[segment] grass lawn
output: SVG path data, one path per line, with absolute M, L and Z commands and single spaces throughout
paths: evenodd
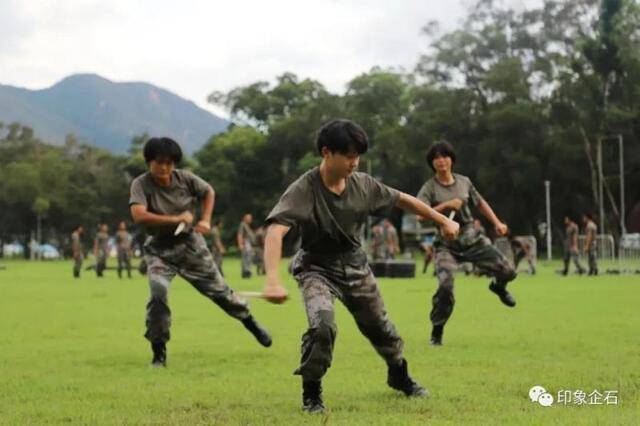
M 456 280 L 456 309 L 446 329 L 443 348 L 433 348 L 428 345 L 430 299 L 437 283 L 430 273 L 411 280 L 380 279 L 380 285 L 390 316 L 405 341 L 405 351 L 413 377 L 429 389 L 432 395 L 426 400 L 408 400 L 386 386 L 386 366 L 358 331 L 348 312 L 338 302 L 337 311 L 338 334 L 333 365 L 324 380 L 324 399 L 329 412 L 323 416 L 309 416 L 300 412 L 300 377 L 291 375 L 298 363 L 300 338 L 307 324 L 295 281 L 289 276 L 285 279 L 292 298 L 282 307 L 252 300 L 253 315 L 273 332 L 274 346 L 263 349 L 244 328 L 180 279 L 174 280 L 170 294 L 173 322 L 167 369 L 150 369 L 150 348 L 143 337 L 145 305 L 148 294 L 146 278 L 134 271 L 134 278 L 119 280 L 111 269 L 102 280 L 87 270 L 79 281 L 71 279 L 71 262 L 38 262 L 0 261 L 7 268 L 0 271 L 0 424 L 72 423 L 77 424 L 425 424 L 640 424 L 640 276 L 558 277 L 554 272 L 560 264 L 540 265 L 538 276 L 520 275 L 511 287 L 519 305 L 512 310 L 500 304 L 496 296 L 487 290 L 488 279 L 459 275 Z M 557 404 L 547 408 L 530 401 L 527 394 L 533 385 L 542 385 L 557 399 L 558 391 L 617 391 L 618 404 Z M 238 290 L 260 290 L 262 279 L 240 280 L 240 261 L 228 258 L 223 265 L 231 286 Z

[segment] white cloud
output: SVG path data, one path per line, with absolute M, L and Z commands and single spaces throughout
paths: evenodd
M 425 50 L 426 40 L 420 33 L 422 26 L 434 19 L 442 22 L 449 29 L 463 17 L 464 0 L 449 2 L 421 0 L 349 0 L 317 1 L 274 0 L 269 2 L 244 0 L 218 2 L 199 0 L 181 2 L 161 0 L 65 0 L 32 0 L 26 1 L 0 0 L 0 60 L 1 66 L 0 83 L 36 88 L 46 87 L 74 72 L 93 72 L 117 81 L 147 81 L 171 90 L 204 106 L 206 97 L 212 90 L 226 90 L 258 80 L 271 80 L 283 71 L 293 71 L 301 76 L 318 79 L 333 91 L 342 91 L 348 80 L 376 65 L 413 67 L 420 53 Z

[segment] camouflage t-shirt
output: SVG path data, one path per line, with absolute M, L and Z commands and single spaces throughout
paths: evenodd
M 579 230 L 577 225 L 574 223 L 570 223 L 572 224 L 567 225 L 565 231 L 565 239 L 564 243 L 565 249 L 570 249 L 573 243 L 574 237 L 574 236 L 578 234 Z
M 437 180 L 435 176 L 426 181 L 418 193 L 417 198 L 429 205 L 433 207 L 456 198 L 461 199 L 463 204 L 460 210 L 456 212 L 454 219 L 462 226 L 472 224 L 474 219 L 470 209 L 470 204 L 477 206 L 482 199 L 482 197 L 471 182 L 468 177 L 453 173 L 454 183 L 449 185 L 444 185 Z M 451 211 L 444 211 L 443 214 L 448 216 Z
M 597 226 L 594 222 L 590 221 L 586 225 L 585 229 L 585 233 L 587 237 L 591 236 L 592 238 L 591 248 L 595 248 L 596 247 L 597 239 Z
M 109 236 L 107 232 L 99 231 L 96 234 L 95 239 L 97 243 L 98 250 L 102 251 L 103 253 L 107 253 L 108 251 L 108 244 Z
M 250 225 L 245 222 L 240 222 L 240 224 L 238 230 L 238 234 L 242 236 L 244 242 L 247 244 L 247 241 L 251 246 L 255 245 L 255 234 L 253 230 L 251 229 Z
M 449 185 L 444 185 L 437 180 L 435 176 L 426 181 L 418 193 L 416 197 L 430 206 L 435 207 L 442 203 L 458 198 L 462 201 L 462 206 L 456 213 L 453 220 L 460 224 L 460 230 L 458 236 L 455 240 L 446 240 L 439 235 L 434 243 L 437 247 L 442 244 L 446 246 L 460 250 L 475 244 L 482 240 L 484 244 L 490 244 L 489 239 L 473 226 L 474 219 L 469 205 L 477 206 L 483 198 L 476 189 L 468 177 L 453 173 L 454 182 Z M 447 210 L 442 212 L 445 216 L 449 216 L 451 210 Z
M 361 240 L 362 230 L 369 215 L 381 215 L 390 211 L 397 203 L 400 192 L 385 185 L 365 173 L 355 172 L 347 178 L 346 186 L 342 194 L 338 195 L 327 189 L 322 181 L 319 168 L 315 167 L 304 174 L 288 187 L 266 219 L 267 224 L 275 222 L 291 227 L 297 227 L 301 238 L 301 247 L 304 251 L 316 254 L 331 255 L 362 248 Z
M 128 251 L 131 247 L 132 239 L 131 235 L 128 231 L 124 230 L 124 231 L 119 230 L 116 233 L 115 241 L 116 239 L 116 245 L 119 252 L 124 251 Z
M 79 233 L 74 231 L 71 235 L 71 241 L 72 251 L 75 252 L 81 252 L 82 250 L 82 245 Z
M 189 210 L 194 216 L 197 202 L 205 197 L 211 187 L 208 183 L 191 172 L 183 170 L 174 170 L 171 179 L 171 183 L 167 186 L 160 186 L 154 181 L 150 172 L 146 172 L 134 179 L 131 185 L 131 192 L 129 205 L 140 204 L 146 207 L 149 212 L 162 215 L 178 215 Z M 146 225 L 146 232 L 154 237 L 165 236 L 172 236 L 177 225 L 164 225 L 156 226 Z

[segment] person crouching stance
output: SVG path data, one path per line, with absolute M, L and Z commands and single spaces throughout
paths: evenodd
M 388 365 L 388 385 L 408 396 L 427 397 L 427 391 L 409 376 L 407 362 L 403 356 L 403 341 L 389 319 L 375 278 L 367 262 L 367 257 L 361 245 L 360 236 L 368 215 L 379 215 L 395 206 L 432 219 L 442 227 L 443 234 L 453 238 L 457 232 L 458 225 L 411 196 L 384 185 L 365 173 L 356 172 L 360 157 L 368 148 L 368 137 L 361 127 L 349 120 L 334 120 L 322 126 L 317 135 L 316 147 L 322 158 L 320 166 L 309 170 L 290 185 L 266 219 L 265 260 L 267 280 L 263 293 L 267 299 L 277 301 L 287 296 L 278 272 L 283 236 L 295 225 L 301 236 L 301 246 L 292 263 L 292 270 L 301 292 L 310 328 L 303 334 L 301 363 L 295 374 L 302 376 L 303 398 L 303 410 L 311 413 L 322 412 L 324 408 L 321 392 L 321 380 L 330 366 L 337 331 L 334 314 L 334 299 L 339 299 L 353 315 L 359 329 L 369 340 L 375 349 Z

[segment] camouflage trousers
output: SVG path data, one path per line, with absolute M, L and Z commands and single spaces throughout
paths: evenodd
M 216 250 L 212 250 L 212 253 L 214 261 L 221 275 L 224 277 L 224 275 L 222 267 L 224 258 L 223 259 L 223 254 Z
M 496 284 L 506 287 L 507 283 L 515 279 L 517 275 L 511 262 L 493 246 L 488 238 L 483 236 L 478 236 L 469 244 L 462 244 L 456 241 L 446 245 L 441 242 L 435 242 L 435 271 L 438 278 L 438 288 L 432 298 L 432 309 L 430 315 L 430 319 L 433 325 L 444 325 L 453 313 L 455 303 L 454 290 L 454 274 L 458 263 L 467 262 L 471 263 L 479 273 L 493 277 Z
M 147 304 L 146 329 L 145 337 L 152 343 L 167 342 L 170 338 L 171 312 L 168 305 L 168 293 L 170 282 L 178 274 L 187 281 L 204 296 L 210 299 L 220 307 L 229 315 L 239 320 L 247 318 L 250 314 L 247 301 L 237 295 L 225 282 L 214 263 L 213 258 L 202 235 L 193 231 L 176 238 L 171 244 L 161 244 L 153 240 L 145 245 L 145 257 L 150 289 L 150 298 Z
M 99 250 L 96 259 L 96 273 L 98 277 L 102 277 L 103 273 L 106 268 L 107 256 L 107 252 L 104 250 Z
M 588 250 L 587 254 L 588 256 L 589 272 L 592 273 L 597 272 L 598 267 L 597 264 L 597 252 L 596 247 L 592 247 Z
M 256 267 L 256 274 L 259 275 L 264 275 L 265 273 L 264 258 L 264 252 L 262 247 L 255 247 L 253 250 L 253 261 Z
M 386 260 L 386 254 L 387 256 L 386 248 L 383 246 L 379 247 L 375 247 L 373 250 L 372 254 L 373 260 L 379 261 L 380 260 Z
M 337 329 L 334 312 L 334 302 L 337 297 L 353 316 L 360 331 L 370 342 L 381 357 L 389 364 L 399 364 L 403 358 L 403 341 L 397 332 L 395 327 L 388 317 L 375 279 L 366 261 L 366 254 L 362 253 L 363 258 L 352 263 L 344 259 L 334 259 L 331 265 L 327 262 L 317 263 L 305 259 L 305 255 L 300 251 L 293 261 L 293 272 L 301 291 L 308 322 L 308 329 L 302 337 L 301 364 L 294 374 L 300 375 L 306 380 L 318 380 L 322 378 L 331 364 Z
M 513 250 L 514 260 L 514 267 L 517 272 L 519 264 L 522 260 L 526 260 L 529 265 L 529 274 L 536 274 L 535 266 L 530 254 L 528 254 L 522 249 L 517 248 Z
M 83 261 L 84 258 L 82 254 L 77 254 L 79 255 L 74 255 L 74 260 L 73 273 L 74 277 L 80 277 L 80 274 Z
M 118 265 L 117 272 L 119 277 L 121 278 L 123 269 L 126 269 L 128 277 L 131 278 L 131 261 L 130 257 L 129 252 L 125 250 L 118 251 Z
M 565 249 L 563 261 L 564 261 L 564 267 L 563 272 L 566 276 L 569 270 L 570 261 L 574 261 L 573 262 L 577 270 L 580 274 L 584 273 L 584 268 L 579 260 L 579 254 L 577 250 Z
M 245 247 L 242 248 L 241 253 L 241 274 L 243 278 L 250 278 L 252 274 L 251 272 L 251 268 L 253 257 L 253 252 L 251 244 L 249 242 L 245 242 Z

